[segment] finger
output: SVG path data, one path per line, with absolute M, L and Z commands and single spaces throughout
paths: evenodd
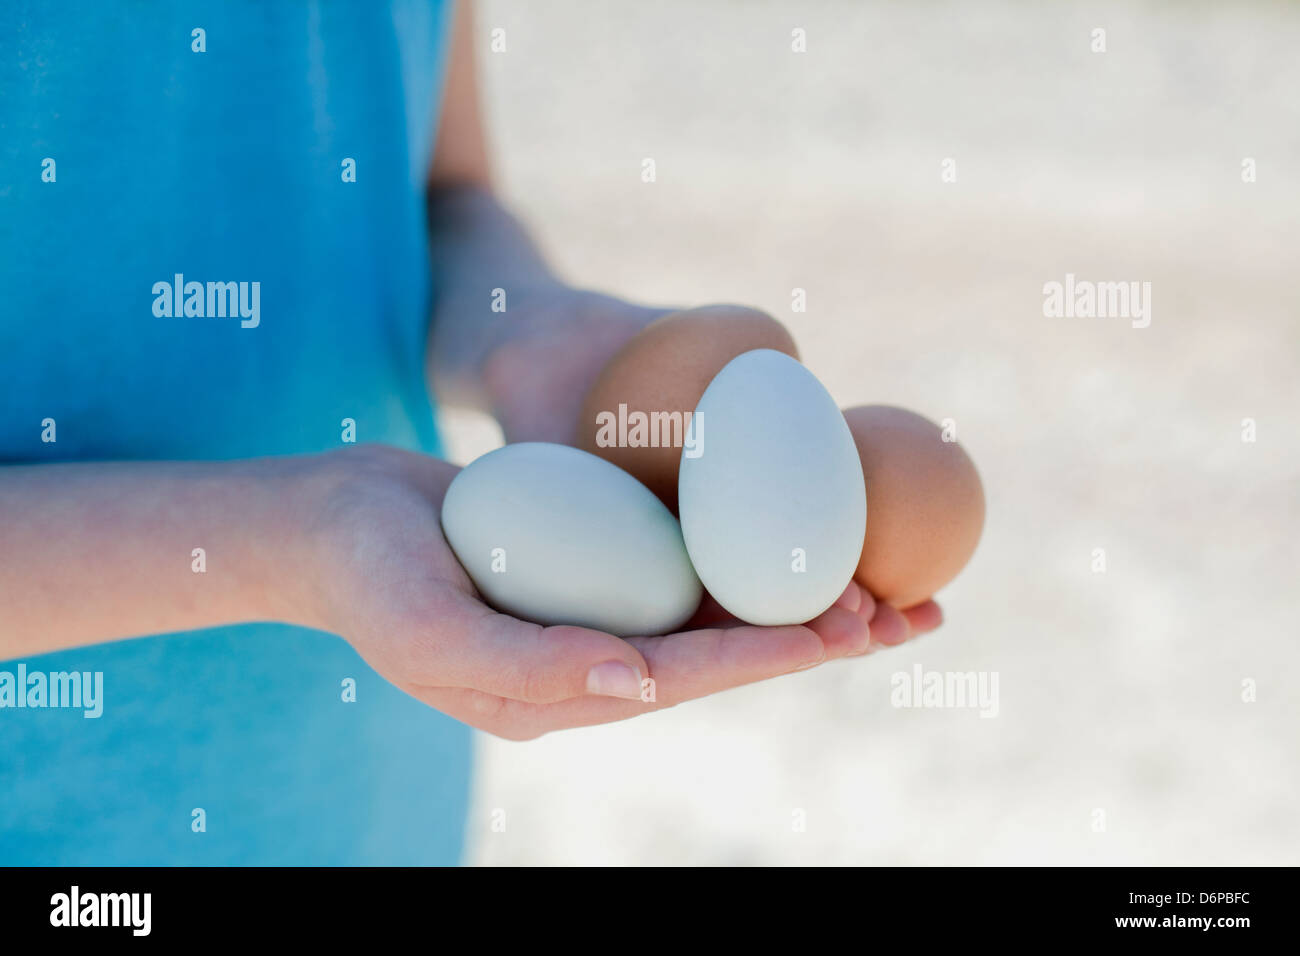
M 861 653 L 867 645 L 867 625 L 857 613 L 834 606 L 809 624 L 784 627 L 743 626 L 688 631 L 662 637 L 630 638 L 628 644 L 642 651 L 651 676 L 641 701 L 628 701 L 588 696 L 543 704 L 455 688 L 407 687 L 407 692 L 451 716 L 508 739 L 529 739 L 554 730 L 622 720 L 735 687 L 810 668 L 835 657 Z
M 870 626 L 872 645 L 877 649 L 896 646 L 906 641 L 910 633 L 910 627 L 904 614 L 889 604 L 881 602 L 877 604 Z
M 863 598 L 863 592 L 856 582 L 851 580 L 840 597 L 835 601 L 833 606 L 844 608 L 857 614 L 862 604 Z
M 461 688 L 408 686 L 403 689 L 429 705 L 467 723 L 508 739 L 529 739 L 554 730 L 621 720 L 733 687 L 816 666 L 827 658 L 823 640 L 808 626 L 770 628 L 747 626 L 701 630 L 660 637 L 629 639 L 644 653 L 652 679 L 643 700 L 629 701 L 591 696 L 543 703 Z M 849 617 L 857 617 L 841 609 L 831 609 Z
M 877 611 L 876 601 L 870 592 L 851 581 L 849 589 L 856 592 L 856 604 L 855 612 L 858 617 L 866 626 L 866 635 L 867 639 L 862 645 L 856 645 L 841 656 L 850 657 L 855 657 L 867 654 L 874 650 L 874 641 L 870 640 L 871 634 L 871 622 Z M 843 606 L 852 606 L 855 602 L 852 598 L 843 601 Z
M 497 718 L 510 732 L 521 726 L 530 726 L 533 734 L 559 729 L 618 721 L 740 686 L 804 670 L 846 653 L 857 653 L 866 643 L 866 625 L 858 615 L 843 608 L 832 608 L 809 624 L 784 627 L 743 626 L 692 631 L 662 637 L 629 639 L 631 643 L 642 651 L 651 671 L 645 700 L 638 702 L 591 698 L 574 699 L 538 708 L 506 702 Z
M 828 650 L 821 634 L 811 626 L 764 627 L 741 625 L 734 627 L 689 631 L 657 638 L 636 638 L 629 640 L 644 656 L 649 666 L 654 692 L 654 703 L 664 707 L 734 687 L 813 667 L 827 660 Z M 840 615 L 852 617 L 840 609 L 832 609 L 816 621 L 819 628 L 835 637 L 837 629 L 844 626 Z
M 612 634 L 575 626 L 543 627 L 495 612 L 467 596 L 457 598 L 442 620 L 453 622 L 411 647 L 402 676 L 413 685 L 472 689 L 519 701 L 546 703 L 592 694 L 640 700 L 642 680 L 649 674 L 647 662 L 636 648 Z
M 821 637 L 826 651 L 826 661 L 864 653 L 869 645 L 869 614 L 864 616 L 861 611 L 864 604 L 875 605 L 872 600 L 855 582 L 851 581 L 832 607 L 806 625 Z M 712 605 L 703 616 L 705 620 L 710 620 L 712 627 L 731 628 L 745 626 L 745 622 L 730 616 L 710 598 Z M 697 624 L 690 629 L 700 629 L 702 625 Z
M 874 607 L 874 600 L 854 582 L 850 582 L 845 591 L 832 607 L 805 625 L 821 638 L 826 651 L 825 660 L 864 653 L 869 644 L 869 617 L 862 614 L 863 605 Z M 685 631 L 696 631 L 708 628 L 732 629 L 749 625 L 728 613 L 707 594 L 702 607 L 687 625 Z
M 870 622 L 874 615 L 876 610 L 876 601 L 869 591 L 865 587 L 858 586 L 858 591 L 860 595 L 860 604 L 856 612 L 866 621 Z
M 912 637 L 934 630 L 943 624 L 943 613 L 939 605 L 930 599 L 922 603 L 903 610 L 902 613 L 910 627 Z
M 870 625 L 859 613 L 840 606 L 834 606 L 812 621 L 807 626 L 820 636 L 826 649 L 826 660 L 833 660 L 851 656 L 856 656 L 866 652 L 870 643 Z
M 763 627 L 745 626 L 694 631 L 657 638 L 633 639 L 650 664 L 651 682 L 642 703 L 590 698 L 561 702 L 527 716 L 549 730 L 618 721 L 740 686 L 814 667 L 828 659 L 822 639 L 809 626 Z M 833 617 L 855 616 L 839 608 Z

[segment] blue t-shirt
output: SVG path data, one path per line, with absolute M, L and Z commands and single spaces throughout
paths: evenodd
M 183 2 L 139 7 L 89 1 L 60 5 L 21 1 L 0 6 L 0 463 L 119 459 L 221 459 L 321 451 L 340 446 L 350 418 L 357 437 L 437 454 L 438 442 L 422 361 L 432 294 L 423 198 L 447 43 L 449 5 L 437 1 L 325 3 Z M 0 864 L 425 864 L 457 862 L 461 851 L 470 763 L 470 731 L 391 687 L 336 636 L 286 626 L 252 625 L 117 642 L 23 660 L 27 672 L 103 672 L 102 717 L 87 719 L 79 709 L 0 708 Z M 344 701 L 346 678 L 356 679 L 356 702 Z

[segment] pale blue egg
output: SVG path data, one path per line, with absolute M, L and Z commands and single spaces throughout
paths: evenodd
M 679 474 L 679 512 L 688 554 L 706 590 L 731 614 L 754 625 L 783 625 L 806 622 L 830 607 L 852 579 L 863 548 L 866 524 L 866 491 L 860 459 L 850 429 L 832 396 L 800 362 L 778 351 L 763 349 L 744 353 L 727 364 L 706 388 L 695 413 L 695 449 L 683 454 Z
M 545 443 L 518 443 L 499 448 L 475 460 L 459 473 L 448 488 L 442 507 L 442 528 L 454 553 L 485 600 L 501 611 L 535 623 L 584 625 L 621 636 L 664 634 L 678 628 L 696 611 L 703 593 L 688 557 L 677 520 L 652 492 L 626 472 L 596 456 L 568 446 Z

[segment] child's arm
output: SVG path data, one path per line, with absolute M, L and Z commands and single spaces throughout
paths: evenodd
M 431 384 L 444 404 L 470 405 L 491 412 L 500 421 L 507 439 L 573 442 L 582 397 L 610 356 L 648 323 L 672 308 L 647 308 L 567 284 L 554 274 L 525 229 L 494 197 L 478 96 L 469 3 L 458 3 L 436 141 L 427 181 L 427 201 L 435 300 L 428 343 L 427 365 Z
M 299 620 L 308 615 L 296 581 L 306 560 L 295 524 L 300 521 L 298 492 L 311 470 L 308 458 L 288 458 L 233 462 L 82 463 L 0 467 L 0 660 L 107 640 L 262 619 Z
M 188 630 L 243 621 L 276 620 L 320 628 L 344 636 L 379 673 L 411 695 L 471 725 L 517 740 L 568 727 L 613 721 L 865 650 L 872 601 L 853 586 L 841 604 L 806 626 L 775 628 L 713 626 L 675 636 L 625 640 L 577 626 L 544 628 L 500 614 L 482 604 L 439 531 L 441 497 L 458 469 L 444 461 L 380 446 L 343 449 L 318 456 L 221 463 L 106 463 L 0 467 L 0 660 L 130 636 Z M 653 702 L 641 700 L 644 678 L 654 678 Z

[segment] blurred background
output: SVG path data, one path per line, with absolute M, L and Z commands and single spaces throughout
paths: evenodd
M 551 0 L 544 4 L 479 2 L 480 68 L 501 190 L 570 280 L 658 305 L 738 301 L 763 307 L 792 327 L 806 362 L 843 406 L 887 402 L 951 420 L 982 473 L 989 505 L 984 539 L 968 570 L 939 595 L 948 623 L 903 648 L 745 688 L 617 725 L 565 732 L 522 745 L 481 737 L 468 861 L 483 864 L 1300 864 L 1300 625 L 1300 327 L 1296 289 L 1300 215 L 1300 7 L 1284 3 L 982 4 Z M 1088 280 L 1151 282 L 1151 326 L 1136 330 L 1127 319 L 1044 318 L 1043 285 L 1069 274 Z M 891 707 L 891 674 L 924 670 L 998 673 L 999 712 Z M 489 420 L 449 412 L 444 423 L 452 459 L 464 463 L 501 441 Z M 491 30 L 505 30 L 506 53 L 487 52 Z M 807 312 L 791 311 L 794 288 L 806 289 Z M 641 181 L 643 159 L 655 160 L 656 182 Z M 806 31 L 806 52 L 792 52 L 793 30 Z M 1255 442 L 1243 441 L 1243 419 L 1255 421 Z

